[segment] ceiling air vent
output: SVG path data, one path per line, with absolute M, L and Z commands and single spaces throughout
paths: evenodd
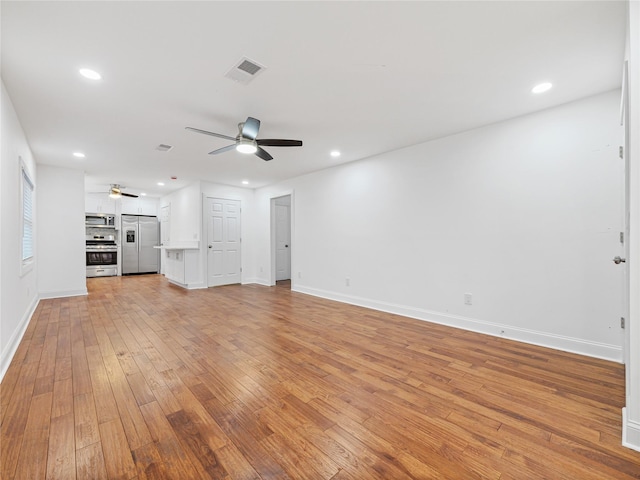
M 225 74 L 225 77 L 245 85 L 249 83 L 266 68 L 258 63 L 245 57 L 244 57 L 239 61 Z
M 156 147 L 156 151 L 157 150 L 164 152 L 171 150 L 173 147 L 174 146 L 164 144 L 160 144 Z

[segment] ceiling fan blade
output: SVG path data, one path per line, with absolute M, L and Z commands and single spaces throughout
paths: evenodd
M 260 147 L 259 146 L 255 154 L 255 155 L 262 159 L 266 161 L 272 160 L 273 158 L 270 154 Z
M 140 197 L 138 195 L 122 192 L 120 192 L 120 195 L 122 196 L 136 198 Z
M 235 149 L 236 145 L 237 144 L 232 144 L 213 151 L 209 152 L 210 155 L 214 155 L 218 154 L 223 153 L 230 150 Z
M 255 141 L 258 145 L 265 146 L 289 147 L 299 147 L 303 145 L 303 142 L 300 140 L 273 139 L 259 139 Z
M 260 126 L 260 121 L 252 117 L 248 117 L 244 124 L 242 128 L 242 132 L 241 133 L 244 138 L 248 138 L 252 140 L 256 139 Z
M 198 133 L 199 133 L 212 136 L 229 140 L 234 141 L 236 140 L 236 138 L 225 135 L 215 133 L 195 128 L 191 127 L 185 127 L 185 129 Z

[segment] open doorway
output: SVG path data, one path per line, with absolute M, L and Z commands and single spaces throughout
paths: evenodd
M 292 249 L 291 242 L 291 211 L 292 203 L 291 194 L 277 197 L 271 199 L 271 229 L 272 249 L 271 284 L 287 288 L 291 288 L 291 253 Z

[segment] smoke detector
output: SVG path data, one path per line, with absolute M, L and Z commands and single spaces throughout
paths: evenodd
M 242 84 L 246 85 L 249 83 L 263 71 L 266 67 L 253 60 L 243 57 L 225 74 L 225 77 Z

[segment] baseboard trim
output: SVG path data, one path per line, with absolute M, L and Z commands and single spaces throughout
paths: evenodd
M 622 416 L 623 420 L 622 429 L 622 445 L 626 447 L 640 452 L 640 422 L 632 421 L 627 418 L 627 411 L 626 407 L 622 409 Z
M 544 332 L 532 330 L 445 313 L 383 302 L 299 285 L 294 285 L 291 290 L 298 292 L 332 300 L 399 315 L 498 337 L 506 338 L 526 343 L 607 360 L 622 363 L 623 359 L 622 347 Z
M 189 283 L 185 284 L 168 278 L 165 276 L 169 283 L 182 288 L 189 290 L 201 289 L 205 289 L 208 288 L 205 284 L 199 283 Z
M 249 279 L 243 280 L 242 284 L 244 285 L 249 284 L 255 284 L 265 286 L 273 286 L 265 279 L 255 278 L 251 278 Z
M 26 311 L 18 326 L 12 335 L 6 347 L 0 356 L 0 382 L 2 381 L 9 367 L 14 356 L 23 337 L 40 300 L 40 296 L 36 295 Z
M 47 299 L 68 297 L 88 295 L 87 289 L 63 291 L 59 291 L 39 292 L 40 299 Z

